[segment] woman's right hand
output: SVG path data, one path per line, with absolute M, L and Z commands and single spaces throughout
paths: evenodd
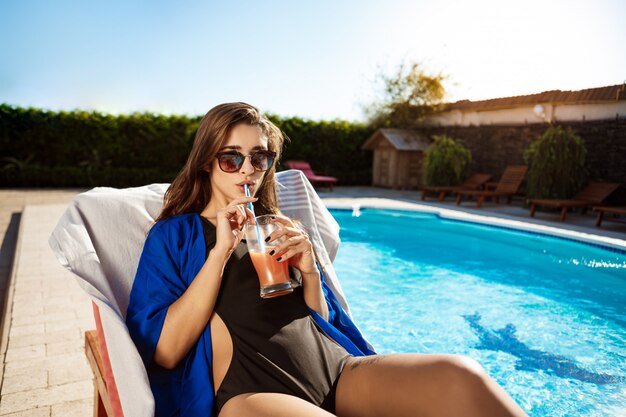
M 254 214 L 245 206 L 249 202 L 255 202 L 259 198 L 253 197 L 240 197 L 231 201 L 226 207 L 222 208 L 217 211 L 216 226 L 216 249 L 225 251 L 229 256 L 244 236 L 243 228 L 245 224 L 254 222 Z

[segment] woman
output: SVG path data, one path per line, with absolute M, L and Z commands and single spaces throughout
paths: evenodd
M 166 192 L 162 211 L 146 240 L 131 293 L 127 316 L 128 327 L 145 364 L 155 399 L 157 416 L 345 416 L 521 416 L 525 414 L 476 362 L 458 356 L 409 354 L 375 355 L 326 285 L 308 236 L 290 219 L 281 215 L 277 207 L 274 174 L 284 139 L 281 132 L 254 107 L 244 103 L 226 103 L 211 109 L 201 121 L 188 161 Z M 256 215 L 272 214 L 283 227 L 271 236 L 271 242 L 283 238 L 272 256 L 280 262 L 288 262 L 292 274 L 299 272 L 301 285 L 291 294 L 269 299 L 260 299 L 258 280 L 242 237 L 242 227 L 254 219 L 246 204 L 254 203 Z M 245 197 L 244 184 L 249 186 L 252 197 Z

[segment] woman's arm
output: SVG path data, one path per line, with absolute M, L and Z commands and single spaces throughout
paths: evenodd
M 163 326 L 154 355 L 155 362 L 164 368 L 173 369 L 182 360 L 199 338 L 206 326 L 213 311 L 221 283 L 224 267 L 231 253 L 227 251 L 214 248 L 210 253 L 205 263 L 183 295 L 168 308 Z
M 307 306 L 315 311 L 326 320 L 328 320 L 329 314 L 327 305 L 322 288 L 321 278 L 318 270 L 314 271 L 316 272 L 306 274 L 302 273 L 304 299 Z
M 216 246 L 210 251 L 205 263 L 182 296 L 169 306 L 166 315 L 153 358 L 157 364 L 168 369 L 173 369 L 187 354 L 197 341 L 207 325 L 213 311 L 221 283 L 224 268 L 235 247 L 239 244 L 243 235 L 242 229 L 245 222 L 254 218 L 252 213 L 244 207 L 244 203 L 257 201 L 255 197 L 243 197 L 232 200 L 225 208 L 217 210 L 216 219 Z

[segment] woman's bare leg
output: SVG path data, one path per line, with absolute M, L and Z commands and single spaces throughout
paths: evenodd
M 334 417 L 334 415 L 300 398 L 290 395 L 274 393 L 252 393 L 250 394 L 241 394 L 228 400 L 221 410 L 218 417 L 325 417 Z
M 352 358 L 344 367 L 338 383 L 336 395 L 336 412 L 338 417 L 379 417 L 478 416 L 527 416 L 523 411 L 497 383 L 488 376 L 477 362 L 461 356 L 446 355 L 395 354 Z

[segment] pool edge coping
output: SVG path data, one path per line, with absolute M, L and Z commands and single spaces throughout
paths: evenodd
M 551 226 L 487 215 L 468 213 L 464 211 L 437 207 L 416 203 L 385 198 L 351 198 L 347 199 L 337 198 L 323 199 L 327 209 L 344 209 L 367 208 L 401 210 L 434 214 L 443 219 L 462 221 L 512 229 L 564 238 L 590 244 L 607 246 L 622 251 L 626 251 L 626 239 L 621 239 Z

